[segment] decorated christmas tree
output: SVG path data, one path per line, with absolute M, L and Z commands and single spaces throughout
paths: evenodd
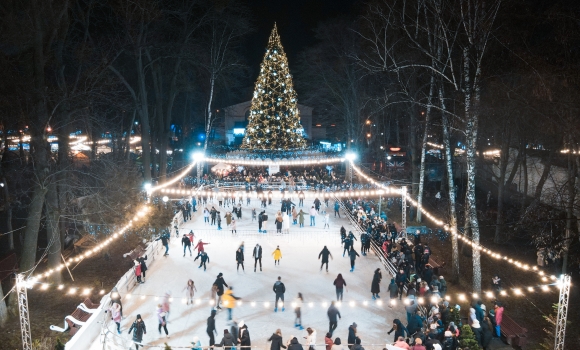
M 271 33 L 263 61 L 260 68 L 260 73 L 255 85 L 249 117 L 249 122 L 246 128 L 246 135 L 243 141 L 242 148 L 257 150 L 281 150 L 300 149 L 305 147 L 305 141 L 303 135 L 303 129 L 301 125 L 297 101 L 297 95 L 293 87 L 292 77 L 289 70 L 288 63 L 275 25 Z

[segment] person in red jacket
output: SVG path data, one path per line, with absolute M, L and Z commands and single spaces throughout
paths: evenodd
M 496 323 L 495 329 L 496 337 L 500 338 L 501 334 L 500 331 L 503 315 L 504 309 L 502 305 L 499 301 L 496 301 L 494 305 L 495 319 L 495 325 Z
M 194 249 L 194 250 L 197 249 L 199 254 L 203 252 L 204 252 L 204 245 L 211 244 L 209 243 L 205 243 L 200 239 Z
M 141 279 L 141 264 L 137 261 L 135 259 L 134 264 L 135 262 L 134 272 L 136 276 L 137 282 L 139 283 L 143 283 Z

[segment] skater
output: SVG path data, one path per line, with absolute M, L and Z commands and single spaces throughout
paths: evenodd
M 290 224 L 290 218 L 288 214 L 289 213 L 284 213 L 282 217 L 283 221 L 283 233 L 288 234 L 289 234 Z
M 239 249 L 236 252 L 237 271 L 239 271 L 240 264 L 242 267 L 243 271 L 245 271 L 244 266 L 244 256 L 243 252 L 241 248 L 237 248 Z
M 236 297 L 233 293 L 233 286 L 229 286 L 227 291 L 226 289 L 222 297 L 223 305 L 227 308 L 228 312 L 228 321 L 232 320 L 233 307 L 234 309 L 236 305 L 236 300 L 242 299 L 240 297 Z
M 190 241 L 190 244 L 192 245 L 195 243 L 193 243 L 195 239 L 195 235 L 191 229 L 189 233 L 188 232 L 188 237 Z
M 192 340 L 191 344 L 193 344 L 191 350 L 203 350 L 201 344 L 201 343 L 198 336 L 194 336 Z M 208 197 L 204 197 L 205 200 Z
M 164 310 L 164 308 L 162 304 L 158 304 L 157 311 L 158 323 L 159 321 L 158 328 L 159 333 L 161 336 L 161 329 L 163 328 L 165 332 L 167 338 L 170 338 L 168 332 L 167 327 L 167 323 L 166 318 L 167 314 Z
M 224 286 L 229 287 L 223 278 L 223 274 L 220 272 L 217 277 L 214 283 L 217 287 L 217 291 L 218 301 L 216 304 L 217 309 L 222 309 L 219 305 L 219 300 L 220 302 L 222 296 L 224 293 Z
M 144 256 L 146 257 L 138 257 L 136 260 L 140 263 L 142 278 L 142 283 L 145 283 L 146 272 L 148 268 L 145 262 L 147 259 L 147 255 Z
M 186 251 L 186 249 L 189 249 L 190 255 L 191 256 L 192 256 L 191 245 L 191 240 L 185 235 L 187 234 L 183 234 L 183 236 L 181 242 L 184 250 L 183 257 L 185 257 Z
M 117 326 L 117 330 L 118 334 L 121 334 L 120 327 L 120 323 L 122 318 L 121 316 L 120 305 L 117 303 L 113 303 L 111 308 L 109 310 L 111 317 L 113 321 Z
M 235 219 L 232 219 L 231 223 L 231 227 L 232 235 L 237 234 L 237 224 Z
M 356 257 L 357 257 L 361 256 L 351 247 L 350 252 L 349 250 L 349 255 L 351 268 L 350 272 L 353 272 L 355 267 L 355 263 Z
M 199 254 L 203 252 L 204 252 L 204 246 L 209 244 L 211 243 L 205 243 L 200 239 L 194 249 L 195 251 L 197 248 Z
M 303 207 L 304 203 L 305 194 L 304 193 L 301 189 L 298 195 L 299 199 L 299 206 L 302 207 Z
M 341 315 L 335 304 L 333 300 L 327 311 L 327 315 L 329 319 L 329 332 L 331 337 L 333 333 L 337 326 L 338 319 L 341 319 Z
M 200 268 L 203 266 L 205 272 L 206 270 L 206 263 L 209 263 L 210 261 L 209 257 L 206 252 L 202 252 L 193 260 L 196 261 L 199 257 L 200 259 L 200 264 L 198 268 Z
M 217 224 L 218 227 L 217 228 L 218 230 L 222 230 L 221 223 L 221 214 L 218 210 L 216 214 Z
M 169 322 L 168 320 L 170 312 L 170 302 L 171 294 L 172 294 L 170 290 L 167 290 L 163 298 L 162 307 L 163 305 L 163 312 L 165 312 L 165 319 L 168 323 Z
M 348 254 L 353 244 L 353 242 L 348 236 L 344 238 L 342 242 L 343 244 L 343 258 L 346 252 Z
M 257 243 L 253 250 L 253 258 L 255 259 L 254 272 L 256 272 L 256 266 L 259 261 L 260 269 L 261 272 L 262 270 L 262 247 L 258 244 Z
M 252 222 L 256 220 L 257 218 L 256 210 L 254 207 L 252 210 Z
M 335 285 L 337 301 L 342 301 L 343 299 L 343 290 L 347 285 L 344 279 L 343 278 L 342 274 L 339 273 L 337 277 L 334 281 L 333 284 Z
M 113 287 L 110 293 L 110 305 L 112 306 L 113 303 L 117 303 L 120 305 L 120 309 L 121 317 L 123 317 L 123 308 L 121 299 L 122 299 L 116 287 Z
M 407 281 L 407 276 L 404 271 L 403 269 L 399 269 L 399 271 L 395 277 L 395 281 L 398 287 L 399 299 L 400 300 L 402 300 L 403 289 Z
M 240 200 L 238 203 L 238 205 L 236 215 L 238 220 L 241 220 L 242 216 L 242 210 L 241 197 Z
M 137 283 L 143 283 L 141 280 L 141 266 L 137 260 L 135 260 L 134 263 L 134 273 L 136 277 Z
M 278 265 L 280 265 L 280 260 L 282 256 L 281 250 L 280 249 L 278 245 L 277 247 L 273 253 L 272 254 L 274 258 L 275 262 L 275 267 L 277 263 Z
M 330 220 L 329 213 L 326 213 L 324 217 L 324 229 L 329 228 L 329 222 Z
M 341 218 L 340 215 L 340 211 L 339 213 L 340 206 L 338 200 L 336 200 L 334 204 L 334 214 L 336 219 L 337 214 L 339 218 Z
M 194 282 L 192 279 L 189 279 L 185 288 L 187 295 L 187 301 L 186 305 L 188 305 L 191 303 L 193 306 L 193 299 L 195 292 L 197 292 Z
M 284 305 L 284 299 L 285 287 L 284 283 L 281 282 L 281 278 L 279 275 L 277 280 L 273 286 L 273 291 L 275 294 L 276 298 L 275 303 L 275 307 L 274 311 L 277 312 L 278 310 L 278 301 L 281 300 L 282 312 L 286 311 L 285 310 Z
M 372 299 L 375 300 L 380 298 L 379 294 L 380 292 L 380 283 L 382 279 L 382 274 L 380 270 L 380 268 L 377 268 L 374 273 L 371 286 Z
M 142 319 L 140 314 L 136 315 L 136 319 L 133 323 L 128 332 L 129 335 L 135 329 L 132 339 L 135 345 L 136 350 L 138 350 L 140 345 L 144 346 L 141 344 L 143 335 L 146 334 L 146 328 L 145 324 Z
M 217 331 L 215 327 L 215 319 L 216 313 L 217 313 L 215 309 L 212 309 L 210 315 L 207 319 L 207 326 L 206 331 L 209 337 L 209 347 L 213 349 L 214 344 L 215 346 L 215 343 L 214 332 L 216 336 L 217 335 Z
M 310 226 L 315 226 L 315 216 L 316 216 L 318 212 L 315 208 L 316 207 L 312 206 L 309 212 L 310 216 Z
M 298 295 L 294 302 L 296 306 L 295 307 L 295 316 L 296 314 L 295 323 L 295 327 L 301 330 L 305 329 L 301 326 L 301 309 L 303 302 L 303 297 L 301 293 L 298 293 Z
M 393 320 L 393 325 L 390 331 L 386 332 L 390 335 L 394 330 L 395 334 L 393 342 L 395 342 L 400 338 L 398 337 L 403 337 L 403 341 L 406 333 L 409 338 L 410 335 L 407 329 L 401 322 L 398 318 Z
M 166 232 L 164 232 L 160 237 L 156 239 L 156 241 L 161 240 L 161 241 L 163 245 L 166 249 L 164 255 L 165 256 L 169 255 L 168 254 L 169 246 L 168 247 L 169 239 L 169 234 Z
M 240 349 L 243 350 L 250 350 L 251 346 L 251 342 L 250 335 L 247 328 L 248 328 L 242 319 L 239 324 L 239 337 L 238 341 L 240 344 Z
M 287 349 L 283 342 L 281 330 L 277 328 L 276 332 L 267 340 L 272 342 L 270 348 L 270 350 L 281 350 L 281 348 Z
M 231 225 L 232 219 L 232 214 L 231 212 L 227 212 L 224 218 L 225 218 L 226 222 L 226 226 L 229 227 Z
M 391 281 L 388 287 L 389 295 L 390 293 L 390 297 L 391 303 L 390 301 L 389 307 L 392 308 L 392 306 L 398 295 L 398 288 L 395 282 L 395 279 L 391 279 Z M 409 314 L 407 314 L 409 320 Z M 413 300 L 410 301 L 413 302 Z
M 210 212 L 211 220 L 211 224 L 209 225 L 215 225 L 216 223 L 216 215 L 217 211 L 213 205 L 212 208 Z
M 203 212 L 204 221 L 204 225 L 210 223 L 209 219 L 210 217 L 210 213 L 206 206 Z
M 318 257 L 319 261 L 322 257 L 322 262 L 320 268 L 321 271 L 325 263 L 326 265 L 326 272 L 328 272 L 328 265 L 329 259 L 328 261 L 329 256 L 332 260 L 332 256 L 330 252 L 327 247 L 328 246 L 324 246 Z
M 304 227 L 304 223 L 305 219 L 304 218 L 305 214 L 303 210 L 301 208 L 300 211 L 298 215 L 299 219 L 299 226 L 300 228 Z
M 276 223 L 276 232 L 277 234 L 281 234 L 282 232 L 283 223 L 283 219 L 280 212 L 277 212 L 280 214 L 276 216 L 275 225 Z

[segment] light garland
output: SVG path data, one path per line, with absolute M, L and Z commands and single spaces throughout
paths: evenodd
M 146 189 L 149 195 L 157 191 L 167 187 L 179 181 L 184 177 L 194 168 L 198 161 L 194 161 L 189 165 L 180 173 L 172 179 L 154 187 L 146 187 Z
M 281 166 L 299 166 L 312 165 L 327 164 L 343 162 L 346 159 L 342 157 L 329 158 L 309 159 L 284 160 L 265 160 L 257 159 L 253 160 L 235 159 L 231 159 L 211 158 L 207 157 L 203 160 L 210 163 L 219 163 L 239 165 L 264 166 L 278 165 Z
M 228 198 L 238 198 L 240 197 L 247 198 L 249 192 L 252 198 L 261 198 L 256 191 L 235 190 L 237 191 L 225 190 L 216 191 L 208 190 L 185 189 L 166 188 L 161 190 L 161 193 L 177 195 L 206 196 L 228 196 Z M 303 192 L 305 199 L 336 197 L 356 197 L 363 196 L 368 197 L 390 195 L 395 195 L 395 193 L 385 190 L 380 189 L 378 190 L 362 190 L 340 191 L 329 191 L 319 192 L 305 191 Z M 291 195 L 289 191 L 285 191 L 283 197 L 281 192 L 277 189 L 272 192 L 272 198 L 284 198 L 297 197 L 300 191 L 293 191 Z M 265 189 L 261 195 L 268 197 L 268 193 Z

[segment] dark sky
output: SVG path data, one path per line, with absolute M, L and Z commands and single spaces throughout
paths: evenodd
M 355 0 L 244 0 L 250 10 L 255 30 L 248 38 L 248 63 L 253 71 L 257 69 L 262 59 L 269 35 L 275 22 L 277 23 L 282 42 L 290 62 L 290 64 L 295 63 L 295 59 L 300 51 L 306 47 L 316 42 L 313 31 L 319 23 L 334 17 L 350 14 L 357 7 L 356 3 L 362 2 Z

